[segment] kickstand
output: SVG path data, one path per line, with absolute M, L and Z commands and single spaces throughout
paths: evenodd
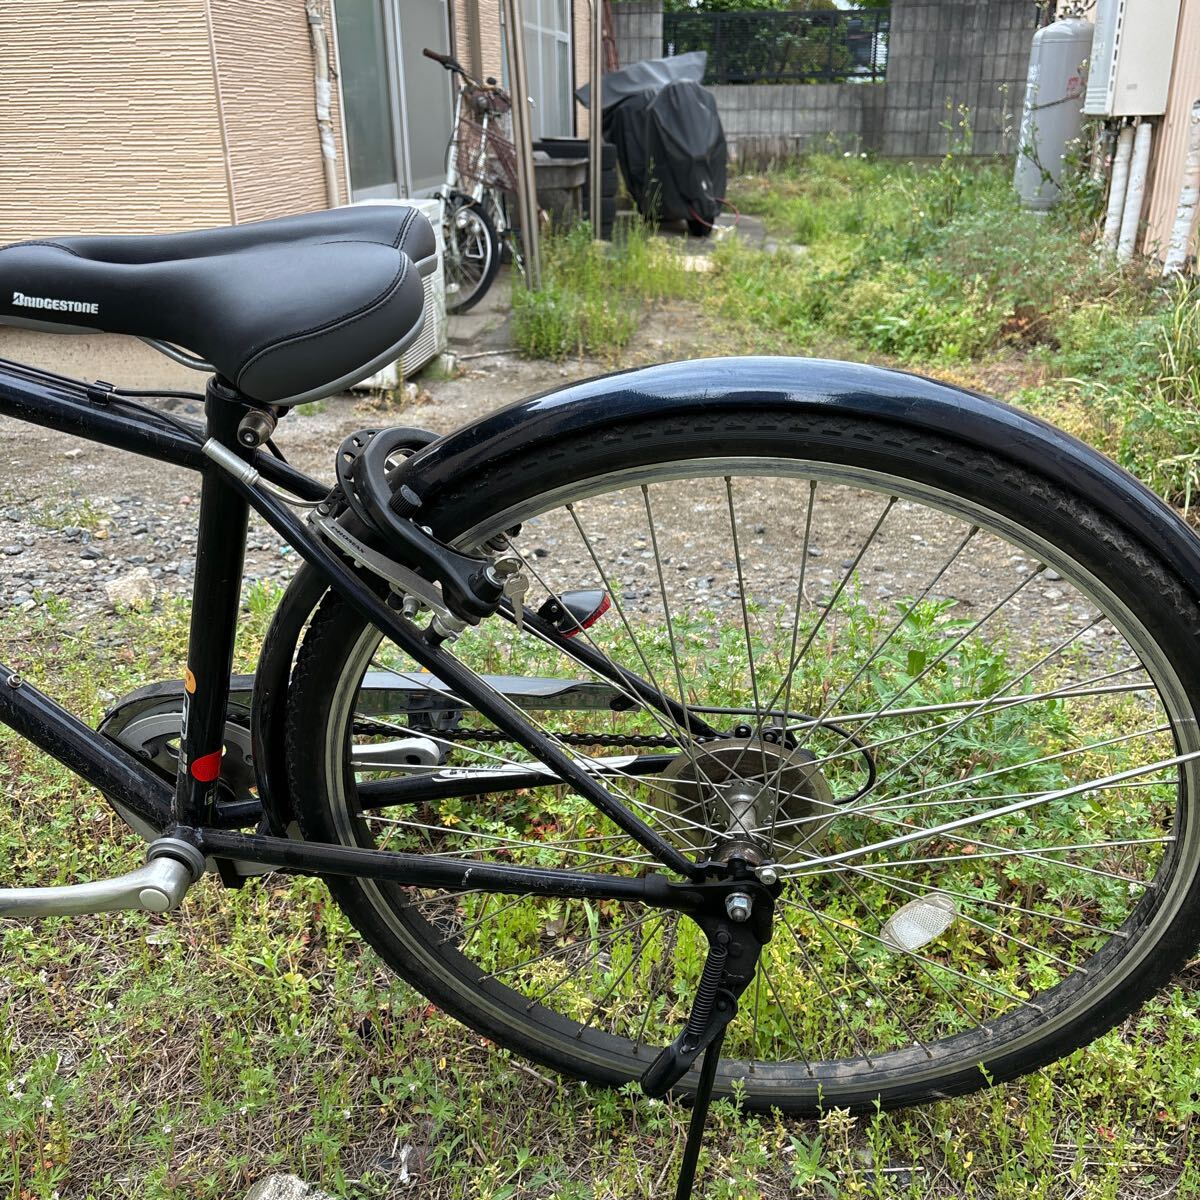
M 724 1027 L 706 1048 L 702 1063 L 699 1082 L 695 1093 L 691 1118 L 675 1194 L 675 1200 L 691 1200 L 696 1170 L 710 1104 L 713 1085 L 724 1038 Z

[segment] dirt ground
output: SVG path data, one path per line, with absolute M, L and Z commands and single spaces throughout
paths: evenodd
M 105 585 L 143 568 L 159 593 L 190 592 L 199 480 L 190 473 L 40 428 L 0 418 L 0 456 L 7 482 L 0 484 L 0 609 L 33 610 L 52 596 L 68 602 L 81 618 L 109 606 Z M 504 288 L 477 311 L 451 321 L 451 349 L 460 356 L 454 377 L 420 376 L 418 399 L 389 405 L 369 393 L 347 394 L 301 408 L 282 422 L 276 440 L 291 462 L 322 479 L 332 479 L 333 452 L 345 435 L 359 428 L 402 423 L 446 433 L 514 401 L 617 367 L 714 352 L 712 333 L 688 310 L 664 308 L 651 312 L 619 363 L 526 361 L 509 352 Z M 718 489 L 663 493 L 655 516 L 670 605 L 676 613 L 696 608 L 740 610 L 727 559 L 697 534 L 707 527 L 729 540 L 728 516 Z M 803 507 L 794 488 L 774 487 L 744 500 L 739 514 L 747 591 L 769 617 L 795 604 L 803 539 Z M 919 593 L 953 548 L 954 527 L 899 506 L 857 569 L 864 597 L 876 602 Z M 817 494 L 805 581 L 806 598 L 818 604 L 836 589 L 879 515 L 858 494 L 829 488 Z M 621 579 L 629 610 L 661 604 L 644 514 L 594 505 L 580 514 L 593 523 L 608 570 Z M 994 539 L 977 539 L 969 554 L 943 577 L 930 595 L 951 597 L 976 615 L 1037 568 L 1035 563 Z M 1088 624 L 1095 610 L 1051 572 L 1036 577 L 1009 607 L 1010 619 L 1045 642 Z M 550 522 L 526 533 L 546 581 L 560 587 L 593 586 L 597 573 L 577 535 Z M 0 352 L 71 374 L 88 376 L 93 339 L 21 334 L 18 344 L 0 341 Z M 246 579 L 284 583 L 296 568 L 296 555 L 264 524 L 254 517 L 248 540 Z M 119 379 L 131 386 L 200 387 L 201 379 L 137 346 Z M 1082 636 L 1099 651 L 1111 633 L 1103 626 Z M 172 400 L 163 406 L 194 418 L 198 405 Z

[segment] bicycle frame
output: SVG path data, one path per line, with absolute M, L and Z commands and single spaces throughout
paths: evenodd
M 206 390 L 206 429 L 194 439 L 151 416 L 120 411 L 108 384 L 89 385 L 14 364 L 0 363 L 0 413 L 201 473 L 201 491 L 179 772 L 174 789 L 124 747 L 90 728 L 9 668 L 0 664 L 0 720 L 167 836 L 185 841 L 205 856 L 304 873 L 368 877 L 404 885 L 637 901 L 690 911 L 699 903 L 697 889 L 653 874 L 635 878 L 490 864 L 234 832 L 213 826 L 249 514 L 252 507 L 318 572 L 322 580 L 407 653 L 516 740 L 671 870 L 696 883 L 706 872 L 639 819 L 502 696 L 390 606 L 369 582 L 312 532 L 254 473 L 300 499 L 317 500 L 328 494 L 326 486 L 261 451 L 247 451 L 236 443 L 237 425 L 251 406 L 215 377 Z M 232 453 L 248 468 L 236 475 L 226 466 Z

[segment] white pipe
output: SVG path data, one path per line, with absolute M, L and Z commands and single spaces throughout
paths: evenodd
M 323 10 L 320 0 L 306 0 L 305 4 L 315 64 L 315 104 L 322 159 L 327 205 L 335 208 L 339 202 L 336 161 L 337 157 L 332 118 L 331 93 L 331 79 Z
M 1163 274 L 1167 275 L 1181 272 L 1184 267 L 1200 201 L 1200 100 L 1196 100 L 1191 107 L 1186 159 L 1176 213 L 1168 248 L 1164 261 Z
M 1127 186 L 1134 130 L 1129 125 L 1120 129 L 1113 160 L 1109 196 L 1102 238 L 1103 248 L 1112 254 L 1116 249 Z
M 1137 127 L 1130 169 L 1129 178 L 1117 249 L 1118 262 L 1129 262 L 1133 257 L 1145 191 L 1152 140 L 1152 127 L 1149 121 L 1143 119 Z

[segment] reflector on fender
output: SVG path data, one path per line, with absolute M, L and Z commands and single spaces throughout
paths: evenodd
M 600 619 L 611 606 L 611 596 L 601 588 L 566 592 L 557 597 L 551 597 L 539 607 L 538 614 L 542 619 L 554 625 L 563 637 L 570 638 L 587 629 Z

